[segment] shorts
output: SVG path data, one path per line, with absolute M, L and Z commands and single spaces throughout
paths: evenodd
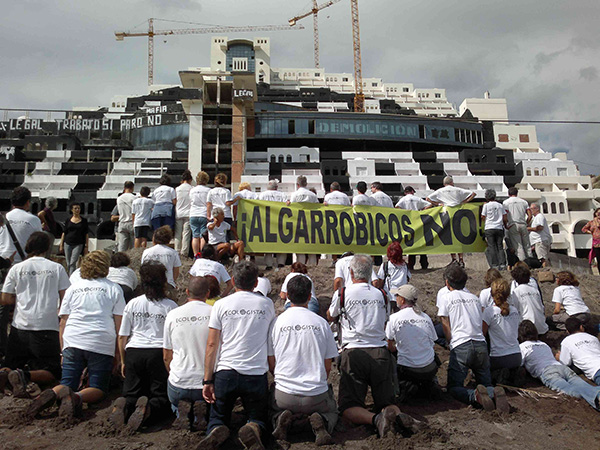
M 149 226 L 136 226 L 138 227 L 134 227 L 135 238 L 140 238 L 149 239 L 149 238 L 151 231 L 151 227 Z
M 61 375 L 60 344 L 58 331 L 50 330 L 35 331 L 29 330 L 21 330 L 11 326 L 7 344 L 5 366 L 14 369 L 23 368 L 27 365 L 30 370 L 45 370 L 51 373 L 56 379 L 60 379 Z
M 551 249 L 551 243 L 542 241 L 543 242 L 538 242 L 534 244 L 536 254 L 539 260 L 540 259 L 547 259 Z
M 347 409 L 353 407 L 360 407 L 365 408 L 365 399 L 370 385 L 374 403 L 374 412 L 377 413 L 385 407 L 395 402 L 394 374 L 396 363 L 387 347 L 376 347 L 374 348 L 358 348 L 346 349 L 342 351 L 340 363 L 340 381 L 338 399 L 340 414 Z
M 68 347 L 63 350 L 63 371 L 61 384 L 69 387 L 74 391 L 78 391 L 83 371 L 87 366 L 89 377 L 89 387 L 99 389 L 106 393 L 109 389 L 110 380 L 112 372 L 114 356 L 84 350 L 72 347 Z
M 190 225 L 192 232 L 193 238 L 201 238 L 204 233 L 205 233 L 207 229 L 208 219 L 205 217 L 190 217 Z

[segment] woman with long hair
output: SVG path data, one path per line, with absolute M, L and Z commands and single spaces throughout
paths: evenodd
M 409 283 L 411 276 L 412 276 L 403 257 L 403 250 L 399 241 L 394 241 L 387 247 L 387 261 L 382 263 L 377 274 L 377 287 L 385 289 L 389 293 L 393 289 L 398 289 L 399 287 Z M 395 296 L 389 296 L 391 302 L 395 304 Z
M 76 269 L 79 258 L 87 253 L 89 239 L 88 230 L 88 223 L 86 219 L 81 216 L 81 204 L 77 203 L 72 203 L 70 209 L 72 216 L 65 222 L 59 248 L 60 253 L 64 251 L 69 275 L 71 275 Z

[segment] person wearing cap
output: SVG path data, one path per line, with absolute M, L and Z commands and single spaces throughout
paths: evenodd
M 428 209 L 432 207 L 432 204 L 420 198 L 415 195 L 415 189 L 411 186 L 406 186 L 404 190 L 404 196 L 399 199 L 395 206 L 398 209 L 417 211 Z M 416 262 L 417 255 L 412 254 L 408 256 L 408 266 L 409 270 L 413 270 Z M 427 254 L 422 254 L 420 257 L 420 263 L 423 270 L 427 269 L 429 265 Z
M 273 179 L 268 182 L 267 190 L 259 194 L 259 200 L 266 201 L 283 202 L 283 203 L 287 202 L 287 197 L 285 193 L 278 190 L 279 180 Z M 265 254 L 265 264 L 266 266 L 265 270 L 269 270 L 273 268 L 276 261 L 278 268 L 284 267 L 287 259 L 288 254 L 284 253 L 279 253 L 277 254 Z
M 436 388 L 438 393 L 436 374 L 439 366 L 438 359 L 433 349 L 437 336 L 433 323 L 429 316 L 421 311 L 417 305 L 418 291 L 413 285 L 407 284 L 390 290 L 391 294 L 395 296 L 399 311 L 391 315 L 386 327 L 386 335 L 389 350 L 393 353 L 397 352 L 397 365 L 398 381 L 400 393 L 399 397 L 402 402 L 418 390 L 431 391 Z

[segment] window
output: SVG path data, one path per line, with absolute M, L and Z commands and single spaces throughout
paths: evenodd
M 235 71 L 248 71 L 248 58 L 242 57 L 235 57 L 233 58 L 232 59 L 232 70 Z
M 320 77 L 321 76 L 320 73 L 315 73 L 315 77 Z
M 286 163 L 291 163 L 292 161 L 292 156 L 288 154 L 286 157 Z
M 531 176 L 532 172 L 531 174 L 531 170 L 532 169 L 528 168 L 526 170 L 526 176 Z
M 374 82 L 372 83 L 372 87 L 377 87 L 378 83 Z
M 546 176 L 547 174 L 547 170 L 544 166 L 541 170 L 541 174 L 542 176 Z
M 343 82 L 347 82 L 350 80 L 346 77 L 343 77 L 342 80 Z
M 566 176 L 567 174 L 567 168 L 557 168 L 557 175 L 560 176 Z
M 283 155 L 279 155 L 278 157 L 278 161 L 279 163 L 283 163 L 284 162 L 284 158 Z
M 271 155 L 270 160 L 271 163 L 275 163 L 276 161 L 276 157 L 275 155 Z
M 288 120 L 288 134 L 295 134 L 295 120 Z
M 548 206 L 546 202 L 545 201 L 542 205 L 543 211 L 544 214 L 548 214 Z
M 539 170 L 537 167 L 535 168 L 534 169 L 534 176 L 538 176 L 540 175 Z
M 509 142 L 509 138 L 508 134 L 499 134 L 498 137 L 498 141 L 501 142 Z
M 358 167 L 356 168 L 357 176 L 366 176 L 367 174 L 367 167 Z
M 526 143 L 530 142 L 529 139 L 529 135 L 525 134 L 520 134 L 519 137 L 519 141 L 522 142 Z
M 499 163 L 505 164 L 506 162 L 506 156 L 504 155 L 498 155 L 496 158 L 496 162 Z
M 440 93 L 436 93 L 435 96 L 435 98 L 441 98 L 441 94 Z
M 559 224 L 552 224 L 552 233 L 554 234 L 558 234 L 560 233 L 560 229 Z
M 556 214 L 557 212 L 556 203 L 554 202 L 552 202 L 550 206 L 551 206 L 551 212 L 552 214 Z
M 405 92 L 409 92 L 409 88 L 408 87 L 404 87 L 402 91 Z
M 562 203 L 559 203 L 559 210 L 560 214 L 565 214 L 565 208 L 564 203 L 560 202 Z
M 315 120 L 309 120 L 308 123 L 308 133 L 311 134 L 315 134 Z

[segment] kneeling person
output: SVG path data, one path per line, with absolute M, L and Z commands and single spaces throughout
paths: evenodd
M 308 304 L 311 298 L 312 282 L 307 277 L 297 276 L 288 281 L 287 294 L 292 306 L 277 318 L 272 333 L 274 356 L 270 362 L 274 365 L 275 389 L 272 401 L 274 437 L 279 440 L 287 440 L 287 431 L 295 413 L 310 416 L 310 423 L 316 436 L 316 445 L 325 445 L 331 443 L 331 434 L 337 422 L 338 414 L 332 390 L 328 387 L 327 378 L 331 369 L 332 359 L 338 356 L 337 346 L 329 326 L 323 318 L 308 310 Z

